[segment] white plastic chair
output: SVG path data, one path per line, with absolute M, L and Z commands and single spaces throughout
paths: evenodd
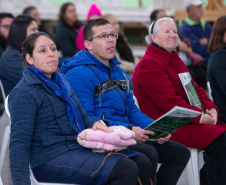
M 189 148 L 190 152 L 191 152 L 191 156 L 187 165 L 187 169 L 189 185 L 200 185 L 199 164 L 199 153 L 203 151 L 198 149 L 193 148 Z
M 207 81 L 207 94 L 209 98 L 213 101 L 213 98 L 211 92 L 212 94 L 211 85 L 210 87 L 210 83 L 211 82 Z
M 3 185 L 3 183 L 0 175 L 0 185 Z
M 9 126 L 5 129 L 3 143 L 1 150 L 1 158 L 0 163 L 3 159 L 4 162 L 4 159 L 7 147 L 9 141 L 10 133 L 10 124 L 11 126 L 10 114 L 8 106 L 8 95 L 5 100 L 5 110 L 9 118 L 9 122 L 10 122 Z M 56 183 L 52 183 L 38 182 L 35 178 L 31 169 L 29 167 L 30 173 L 30 175 L 31 185 L 70 185 L 68 184 Z M 73 185 L 77 185 L 75 184 L 70 184 Z M 1 185 L 1 181 L 0 184 Z
M 189 185 L 200 185 L 199 164 L 199 153 L 203 151 L 198 149 L 192 148 L 188 148 L 190 151 L 191 155 L 186 168 L 187 169 Z M 139 103 L 136 97 L 134 96 L 133 95 L 134 102 L 135 100 L 135 105 L 140 109 Z
M 1 177 L 2 171 L 4 161 L 7 148 L 9 138 L 10 126 L 9 124 L 8 124 L 5 129 L 4 132 L 2 140 L 2 144 L 0 152 L 0 185 L 4 185 L 3 184 Z M 5 100 L 5 93 L 1 80 L 0 81 L 0 86 L 3 100 Z

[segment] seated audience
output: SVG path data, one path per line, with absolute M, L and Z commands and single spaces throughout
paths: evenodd
M 96 19 L 102 17 L 102 14 L 100 9 L 98 8 L 96 4 L 92 4 L 90 7 L 90 8 L 87 14 L 87 21 L 94 19 Z M 83 32 L 84 26 L 82 26 L 79 31 L 75 42 L 76 47 L 78 50 L 82 50 L 85 49 L 83 36 Z
M 219 120 L 225 122 L 226 122 L 226 111 L 225 107 L 226 103 L 226 80 L 225 76 L 226 70 L 226 60 L 225 62 L 226 56 L 226 16 L 222 16 L 216 20 L 213 26 L 213 30 L 210 37 L 210 40 L 208 49 L 211 54 L 210 57 L 208 64 L 207 77 L 211 87 L 213 100 L 214 104 L 219 108 L 220 116 Z
M 72 57 L 76 52 L 77 54 L 78 50 L 75 46 L 75 43 L 77 35 L 79 30 L 82 25 L 80 21 L 78 20 L 77 13 L 75 7 L 76 6 L 72 3 L 66 3 L 61 6 L 59 16 L 59 20 L 56 25 L 55 28 L 55 36 L 57 44 L 62 53 L 63 57 Z
M 96 174 L 92 175 L 100 167 L 103 160 L 107 157 L 108 153 L 100 153 L 94 152 L 79 145 L 76 139 L 78 134 L 86 128 L 91 128 L 94 130 L 101 130 L 105 132 L 112 132 L 109 128 L 98 119 L 94 120 L 88 117 L 66 79 L 56 71 L 58 66 L 58 55 L 55 42 L 50 36 L 43 32 L 31 34 L 24 42 L 22 48 L 22 53 L 24 58 L 28 64 L 24 71 L 22 80 L 17 85 L 11 92 L 9 96 L 9 107 L 12 123 L 11 128 L 10 151 L 10 162 L 12 177 L 14 185 L 30 184 L 29 168 L 29 164 L 36 179 L 40 182 L 69 183 L 72 184 L 116 184 L 123 185 L 127 184 L 136 185 L 139 176 L 141 182 L 145 185 L 149 185 L 150 172 L 150 163 L 146 156 L 135 151 L 127 150 L 116 155 L 110 155 Z
M 35 19 L 38 25 L 38 29 L 40 32 L 44 32 L 49 34 L 49 33 L 46 29 L 42 24 L 41 17 L 40 19 L 40 14 L 37 8 L 33 6 L 29 6 L 25 8 L 24 9 L 22 14 L 25 15 L 29 15 Z
M 5 50 L 8 44 L 8 38 L 10 27 L 14 17 L 11 13 L 0 13 L 0 58 L 2 54 Z
M 61 68 L 61 71 L 69 81 L 84 109 L 91 118 L 96 119 L 103 119 L 109 121 L 111 125 L 122 125 L 134 131 L 136 135 L 135 138 L 138 143 L 128 148 L 130 149 L 138 151 L 144 154 L 148 157 L 152 164 L 151 177 L 155 185 L 164 185 L 168 184 L 172 185 L 176 185 L 176 184 L 188 161 L 190 154 L 189 150 L 184 146 L 176 142 L 168 141 L 171 135 L 164 137 L 158 138 L 157 141 L 150 141 L 146 139 L 150 138 L 147 136 L 154 133 L 149 130 L 144 130 L 144 128 L 153 122 L 153 120 L 141 112 L 134 103 L 133 96 L 129 89 L 128 81 L 122 68 L 118 65 L 120 63 L 115 55 L 117 34 L 109 22 L 105 19 L 100 18 L 91 20 L 86 24 L 83 31 L 85 50 L 80 51 L 69 60 L 64 62 Z M 162 163 L 162 164 L 157 173 L 157 163 Z
M 181 34 L 189 40 L 191 44 L 192 50 L 202 56 L 205 60 L 206 61 L 208 61 L 210 55 L 208 51 L 208 44 L 210 36 L 212 30 L 212 26 L 209 23 L 202 19 L 203 13 L 202 1 L 200 0 L 186 0 L 184 4 L 188 15 L 179 30 L 180 35 Z
M 226 157 L 226 125 L 221 125 L 217 123 L 219 116 L 218 109 L 208 97 L 205 91 L 197 85 L 197 83 L 193 81 L 195 89 L 204 108 L 204 112 L 199 108 L 190 104 L 183 86 L 179 78 L 178 74 L 188 72 L 186 67 L 175 51 L 177 45 L 178 37 L 176 25 L 173 19 L 168 17 L 164 18 L 160 18 L 151 25 L 149 36 L 150 35 L 151 44 L 147 46 L 146 54 L 144 56 L 138 64 L 132 79 L 134 86 L 134 94 L 137 98 L 142 112 L 150 117 L 157 119 L 175 106 L 179 106 L 201 112 L 203 114 L 194 119 L 176 131 L 172 133 L 171 140 L 183 144 L 188 147 L 200 149 L 204 150 L 204 161 L 205 163 L 201 170 L 201 184 L 205 185 L 209 184 L 226 185 L 226 161 L 224 160 Z
M 7 96 L 17 83 L 21 80 L 22 76 L 23 68 L 23 59 L 21 53 L 21 48 L 22 44 L 26 37 L 32 33 L 37 32 L 38 32 L 38 26 L 36 21 L 33 17 L 26 15 L 20 15 L 16 17 L 15 17 L 11 25 L 9 36 L 8 41 L 9 39 L 9 45 L 3 54 L 0 60 L 0 78 L 2 81 L 5 90 L 6 96 Z

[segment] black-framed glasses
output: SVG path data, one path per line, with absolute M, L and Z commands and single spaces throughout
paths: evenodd
M 94 38 L 98 38 L 102 40 L 107 40 L 105 39 L 109 38 L 110 35 L 113 39 L 118 39 L 118 33 L 116 33 L 104 34 L 106 33 L 95 36 L 88 40 L 90 41 L 94 39 Z
M 0 25 L 0 27 L 4 27 L 5 29 L 9 29 L 10 27 L 10 25 Z

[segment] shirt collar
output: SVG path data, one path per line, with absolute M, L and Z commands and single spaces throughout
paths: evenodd
M 198 24 L 189 17 L 187 16 L 186 15 L 185 22 L 188 22 L 186 23 L 190 26 L 200 25 Z M 203 33 L 205 30 L 205 25 L 206 21 L 202 19 L 200 19 L 200 24 L 202 28 Z

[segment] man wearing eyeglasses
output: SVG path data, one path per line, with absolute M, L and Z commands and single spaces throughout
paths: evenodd
M 151 162 L 152 166 L 152 169 L 150 177 L 156 185 L 156 180 L 158 185 L 175 185 L 187 163 L 190 156 L 189 150 L 184 146 L 178 143 L 168 141 L 171 135 L 161 138 L 156 141 L 147 141 L 149 134 L 153 134 L 153 131 L 149 131 L 142 129 L 154 121 L 139 110 L 134 103 L 133 96 L 129 89 L 125 73 L 119 65 L 120 63 L 115 55 L 116 41 L 118 37 L 118 34 L 114 32 L 112 27 L 107 20 L 101 18 L 99 19 L 90 20 L 84 27 L 83 33 L 85 49 L 77 53 L 68 61 L 66 61 L 62 64 L 61 71 L 69 81 L 84 109 L 91 118 L 96 119 L 104 119 L 110 122 L 111 125 L 122 125 L 134 131 L 136 135 L 135 138 L 138 143 L 130 148 L 131 149 L 139 151 L 147 156 Z M 158 162 L 163 163 L 163 164 L 157 175 L 156 171 Z
M 14 17 L 11 13 L 0 13 L 0 57 L 4 51 L 5 50 L 7 46 L 7 43 L 10 27 Z

